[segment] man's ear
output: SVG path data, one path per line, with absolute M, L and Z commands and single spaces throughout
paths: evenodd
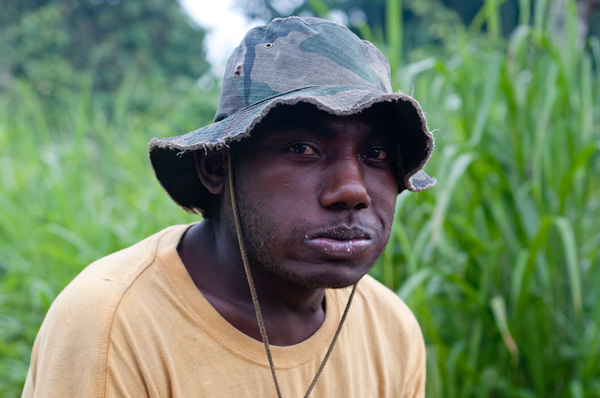
M 215 195 L 219 195 L 223 193 L 226 179 L 226 175 L 228 168 L 227 162 L 228 154 L 228 148 L 223 148 L 219 150 L 198 149 L 194 151 L 194 156 L 197 172 L 200 179 L 203 184 L 209 192 Z

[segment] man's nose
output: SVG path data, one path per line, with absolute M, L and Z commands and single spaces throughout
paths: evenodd
M 337 162 L 326 169 L 323 187 L 321 193 L 320 202 L 323 207 L 335 209 L 360 209 L 369 207 L 371 202 L 365 182 L 362 167 L 359 160 L 355 157 L 349 157 Z

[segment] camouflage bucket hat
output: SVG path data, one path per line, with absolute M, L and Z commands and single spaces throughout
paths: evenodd
M 399 186 L 418 193 L 436 184 L 422 169 L 433 151 L 433 138 L 427 127 L 423 111 L 416 100 L 402 93 L 394 93 L 391 87 L 389 63 L 383 54 L 370 42 L 362 40 L 343 25 L 317 18 L 292 17 L 273 20 L 269 25 L 257 27 L 249 31 L 230 57 L 226 69 L 219 103 L 214 123 L 184 135 L 161 139 L 153 138 L 149 145 L 149 156 L 157 178 L 174 201 L 187 211 L 203 213 L 212 197 L 197 176 L 193 151 L 200 149 L 219 149 L 250 135 L 254 127 L 276 106 L 308 103 L 331 114 L 342 116 L 356 114 L 378 103 L 389 103 L 391 112 L 395 114 L 396 125 L 389 128 L 397 131 L 399 139 Z

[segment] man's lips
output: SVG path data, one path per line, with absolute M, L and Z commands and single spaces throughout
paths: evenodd
M 368 239 L 372 239 L 372 235 L 367 231 L 361 228 L 355 227 L 353 228 L 339 227 L 323 231 L 315 234 L 310 238 L 321 238 L 337 240 L 353 240 Z
M 309 247 L 326 255 L 326 256 L 341 259 L 350 259 L 358 255 L 368 249 L 373 243 L 373 236 L 367 231 L 361 228 L 349 228 L 341 227 L 319 232 L 310 236 L 307 235 L 306 243 Z

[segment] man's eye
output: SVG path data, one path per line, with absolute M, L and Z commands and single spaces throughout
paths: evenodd
M 376 160 L 383 160 L 387 159 L 388 155 L 387 151 L 383 149 L 379 148 L 374 148 L 372 149 L 371 149 L 365 153 L 365 158 Z
M 289 151 L 296 154 L 311 155 L 316 154 L 315 150 L 310 147 L 309 145 L 303 144 L 295 144 L 290 147 L 289 146 Z

